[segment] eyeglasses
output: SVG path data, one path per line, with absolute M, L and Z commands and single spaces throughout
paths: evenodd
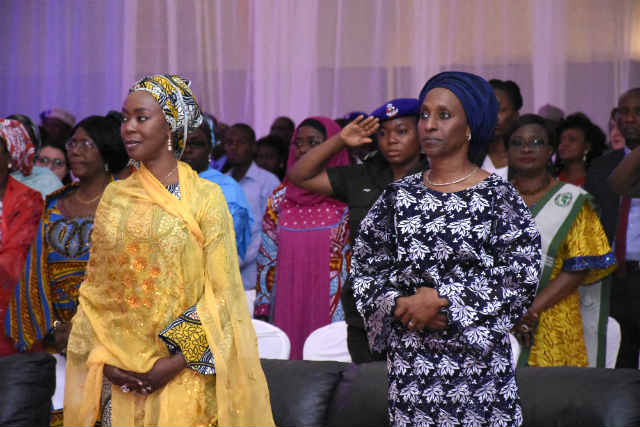
M 522 150 L 526 146 L 529 150 L 534 151 L 539 151 L 546 145 L 546 141 L 541 138 L 533 138 L 527 141 L 522 138 L 516 137 L 509 140 L 509 149 L 514 150 Z
M 37 156 L 34 158 L 35 162 L 38 166 L 49 167 L 49 163 L 52 167 L 56 169 L 62 168 L 62 167 L 66 166 L 66 162 L 63 160 L 56 158 L 51 158 L 44 156 Z
M 300 149 L 305 148 L 310 148 L 320 144 L 324 141 L 316 138 L 310 137 L 311 138 L 304 139 L 300 138 L 296 138 L 296 140 L 294 140 L 293 144 L 296 148 Z
M 97 148 L 94 142 L 88 139 L 80 140 L 75 140 L 71 139 L 73 140 L 68 140 L 65 144 L 66 150 L 72 150 L 77 148 L 81 151 L 88 151 L 92 149 L 97 149 Z

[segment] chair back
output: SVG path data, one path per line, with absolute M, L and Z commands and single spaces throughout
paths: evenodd
M 621 341 L 621 329 L 619 323 L 612 317 L 608 317 L 606 341 L 606 345 L 605 368 L 615 368 L 616 362 Z
M 324 326 L 317 329 L 310 334 L 305 341 L 303 348 L 303 360 L 309 360 L 332 361 L 351 362 L 351 358 L 348 350 L 347 341 L 347 324 L 343 321 L 339 321 Z
M 289 359 L 290 353 L 290 341 L 286 333 L 279 328 L 269 323 L 256 319 L 251 319 L 256 333 L 258 345 L 258 351 L 260 359 Z
M 517 367 L 518 360 L 521 352 L 520 344 L 516 338 L 512 333 L 509 333 L 509 338 L 511 346 L 512 354 L 512 362 L 514 369 Z

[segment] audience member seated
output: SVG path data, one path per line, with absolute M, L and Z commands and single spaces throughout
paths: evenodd
M 240 259 L 240 269 L 250 311 L 254 304 L 256 292 L 256 259 L 261 242 L 262 222 L 267 206 L 267 201 L 274 189 L 281 183 L 275 175 L 258 166 L 253 160 L 257 149 L 256 144 L 255 134 L 252 128 L 246 124 L 239 123 L 233 125 L 225 134 L 224 144 L 227 160 L 227 164 L 230 168 L 226 174 L 232 176 L 241 186 L 250 205 L 253 219 L 253 224 L 251 228 L 251 239 L 244 258 Z
M 542 238 L 543 268 L 535 299 L 513 330 L 522 346 L 519 366 L 588 366 L 588 361 L 579 302 L 578 286 L 591 284 L 610 274 L 615 268 L 615 259 L 597 216 L 590 202 L 591 197 L 581 188 L 555 180 L 546 167 L 555 149 L 555 133 L 548 121 L 538 115 L 525 115 L 519 121 L 508 142 L 509 166 L 514 172 L 513 183 L 532 213 Z M 606 329 L 606 313 L 603 324 Z M 599 319 L 595 318 L 596 325 L 600 324 Z
M 12 296 L 5 319 L 6 331 L 19 351 L 37 350 L 42 348 L 46 351 L 64 355 L 71 326 L 70 322 L 77 309 L 79 286 L 83 280 L 89 256 L 94 215 L 104 189 L 112 179 L 108 170 L 121 170 L 126 164 L 128 159 L 120 134 L 120 126 L 113 119 L 100 116 L 90 116 L 77 124 L 66 146 L 72 171 L 78 178 L 78 182 L 70 184 L 48 196 L 45 202 L 45 209 L 38 227 L 35 240 L 27 255 L 24 270 Z M 60 425 L 62 418 L 61 408 L 54 408 L 52 425 Z
M 19 171 L 25 176 L 29 175 L 33 165 L 34 149 L 26 129 L 18 121 L 1 119 L 0 124 L 0 323 L 4 318 L 14 285 L 18 282 L 30 246 L 33 241 L 43 209 L 43 204 L 41 196 L 38 192 L 19 182 L 9 175 L 9 171 Z M 11 354 L 15 352 L 12 342 L 5 335 L 3 328 L 0 332 L 0 356 Z
M 34 123 L 30 117 L 26 115 L 22 114 L 13 114 L 9 116 L 8 115 L 7 119 L 19 121 L 24 127 L 28 133 L 31 139 L 32 143 L 37 151 L 40 147 L 42 142 L 39 129 Z
M 602 155 L 605 148 L 605 143 L 606 137 L 603 131 L 586 116 L 582 113 L 574 113 L 563 120 L 557 129 L 557 134 L 559 138 L 558 154 L 556 160 L 556 170 L 560 181 L 566 182 L 580 187 L 584 186 L 587 170 L 593 160 Z
M 563 120 L 565 115 L 563 110 L 553 105 L 549 104 L 545 104 L 544 106 L 540 107 L 537 114 L 549 121 L 550 121 L 553 128 L 556 129 Z
M 629 152 L 629 153 L 624 159 L 614 170 L 608 179 L 609 183 L 614 191 L 619 194 L 625 196 L 640 198 L 640 146 L 638 146 Z
M 285 144 L 278 135 L 271 134 L 257 140 L 257 151 L 255 161 L 258 166 L 276 175 L 280 180 L 284 179 L 286 167 L 286 163 L 289 153 L 283 152 Z
M 50 169 L 63 184 L 69 184 L 71 180 L 69 167 L 66 149 L 64 143 L 60 143 L 52 141 L 44 141 L 35 158 L 35 165 L 39 167 L 45 167 Z
M 575 113 L 562 120 L 557 127 L 557 133 L 559 137 L 558 153 L 555 159 L 555 169 L 560 180 L 583 188 L 586 177 L 586 172 L 593 160 L 601 155 L 605 149 L 605 136 L 601 129 L 582 113 Z M 606 331 L 604 323 L 609 313 L 609 299 L 611 280 L 610 275 L 602 280 L 586 286 L 580 286 L 578 290 L 580 298 L 580 307 L 589 366 L 596 367 L 604 367 L 608 356 L 605 353 Z M 602 324 L 598 323 L 598 319 L 602 320 Z
M 284 144 L 282 148 L 283 151 L 288 154 L 292 136 L 295 130 L 295 125 L 294 121 L 290 118 L 285 116 L 281 116 L 276 118 L 273 122 L 270 127 L 270 134 L 278 136 L 283 143 Z
M 213 147 L 209 163 L 212 168 L 216 170 L 221 171 L 226 167 L 226 157 L 224 147 L 223 145 L 224 137 L 228 128 L 225 124 L 217 121 L 216 117 L 209 113 L 203 113 L 203 119 L 206 121 L 210 131 L 210 137 Z
M 240 185 L 232 178 L 223 174 L 209 165 L 209 161 L 213 147 L 210 128 L 207 120 L 203 120 L 202 125 L 189 134 L 181 160 L 187 163 L 198 173 L 200 177 L 215 183 L 220 186 L 226 201 L 230 213 L 233 219 L 237 251 L 240 258 L 244 257 L 251 238 L 251 227 L 253 220 L 250 206 Z
M 302 359 L 304 341 L 312 331 L 332 322 L 343 320 L 344 315 L 340 302 L 340 295 L 347 275 L 350 256 L 348 217 L 346 204 L 326 196 L 307 191 L 286 180 L 271 194 L 263 222 L 262 243 L 257 261 L 258 277 L 254 317 L 265 318 L 285 332 L 291 341 L 291 359 Z M 303 121 L 294 133 L 289 155 L 288 170 L 307 152 L 340 132 L 339 126 L 331 119 L 324 117 L 312 117 Z M 345 166 L 350 163 L 347 150 L 343 148 L 332 156 L 328 163 L 328 167 Z
M 625 148 L 625 141 L 623 136 L 619 129 L 618 124 L 616 119 L 617 115 L 617 108 L 613 108 L 610 115 L 608 126 L 609 136 L 608 145 L 610 150 L 617 150 Z
M 519 116 L 519 111 L 522 107 L 523 101 L 519 86 L 514 81 L 504 81 L 496 79 L 489 80 L 499 104 L 498 119 L 494 133 L 494 139 L 488 144 L 486 156 L 475 159 L 476 153 L 470 153 L 473 160 L 488 172 L 497 174 L 506 180 L 508 177 L 508 160 L 506 144 L 508 138 Z
M 387 102 L 372 112 L 371 117 L 365 119 L 361 117 L 350 124 L 336 137 L 313 149 L 289 171 L 289 177 L 293 183 L 307 190 L 333 197 L 346 203 L 349 208 L 349 220 L 351 244 L 355 240 L 361 221 L 389 183 L 425 169 L 427 164 L 426 159 L 421 153 L 417 130 L 418 99 L 398 98 Z M 352 360 L 356 363 L 362 363 L 374 360 L 384 360 L 384 354 L 371 354 L 362 318 L 356 309 L 351 280 L 347 280 L 343 289 L 341 300 L 345 314 L 345 320 L 348 326 L 348 345 Z M 346 146 L 372 144 L 372 133 L 378 128 L 376 136 L 379 152 L 365 161 L 362 165 L 330 168 L 325 167 L 327 160 Z M 376 118 L 380 123 L 380 129 L 376 123 Z
M 71 137 L 73 128 L 75 124 L 75 116 L 72 114 L 60 108 L 56 107 L 52 109 L 44 111 L 40 114 L 41 123 L 40 130 L 41 137 L 43 142 L 49 142 L 54 141 L 58 143 L 64 143 Z
M 636 147 L 640 146 L 640 86 L 626 92 L 619 98 L 616 117 L 618 126 L 626 144 L 624 149 L 612 151 L 595 160 L 587 173 L 585 189 L 595 197 L 599 210 L 600 218 L 610 243 L 614 248 L 619 268 L 614 275 L 611 290 L 611 315 L 620 323 L 622 338 L 616 368 L 637 368 L 640 349 L 640 317 L 637 310 L 637 301 L 640 301 L 640 226 L 640 198 L 620 197 L 609 184 L 608 179 L 612 172 Z

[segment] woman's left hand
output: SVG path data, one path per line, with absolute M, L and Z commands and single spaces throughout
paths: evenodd
M 177 375 L 186 367 L 186 361 L 184 357 L 180 352 L 178 354 L 171 356 L 158 359 L 151 370 L 143 374 L 136 374 L 136 377 L 140 378 L 145 384 L 144 392 L 150 394 L 161 388 L 174 378 Z
M 533 337 L 533 332 L 535 328 L 538 321 L 538 314 L 530 309 L 522 316 L 522 317 L 513 328 L 513 332 L 516 337 L 522 346 L 529 347 L 532 345 Z
M 54 342 L 56 352 L 66 357 L 67 346 L 70 334 L 72 325 L 70 322 L 61 322 L 58 326 L 54 327 L 53 332 L 55 343 Z

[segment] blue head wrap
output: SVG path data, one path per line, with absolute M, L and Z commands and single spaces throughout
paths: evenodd
M 419 96 L 419 106 L 422 106 L 427 93 L 434 88 L 445 88 L 453 92 L 462 104 L 472 136 L 471 145 L 476 146 L 484 146 L 492 139 L 495 126 L 497 121 L 498 103 L 492 88 L 486 80 L 474 74 L 463 72 L 452 71 L 440 73 L 429 79 L 422 89 Z
M 372 112 L 371 116 L 378 118 L 381 122 L 401 117 L 412 116 L 418 116 L 419 108 L 418 100 L 414 98 L 399 98 L 387 102 Z

